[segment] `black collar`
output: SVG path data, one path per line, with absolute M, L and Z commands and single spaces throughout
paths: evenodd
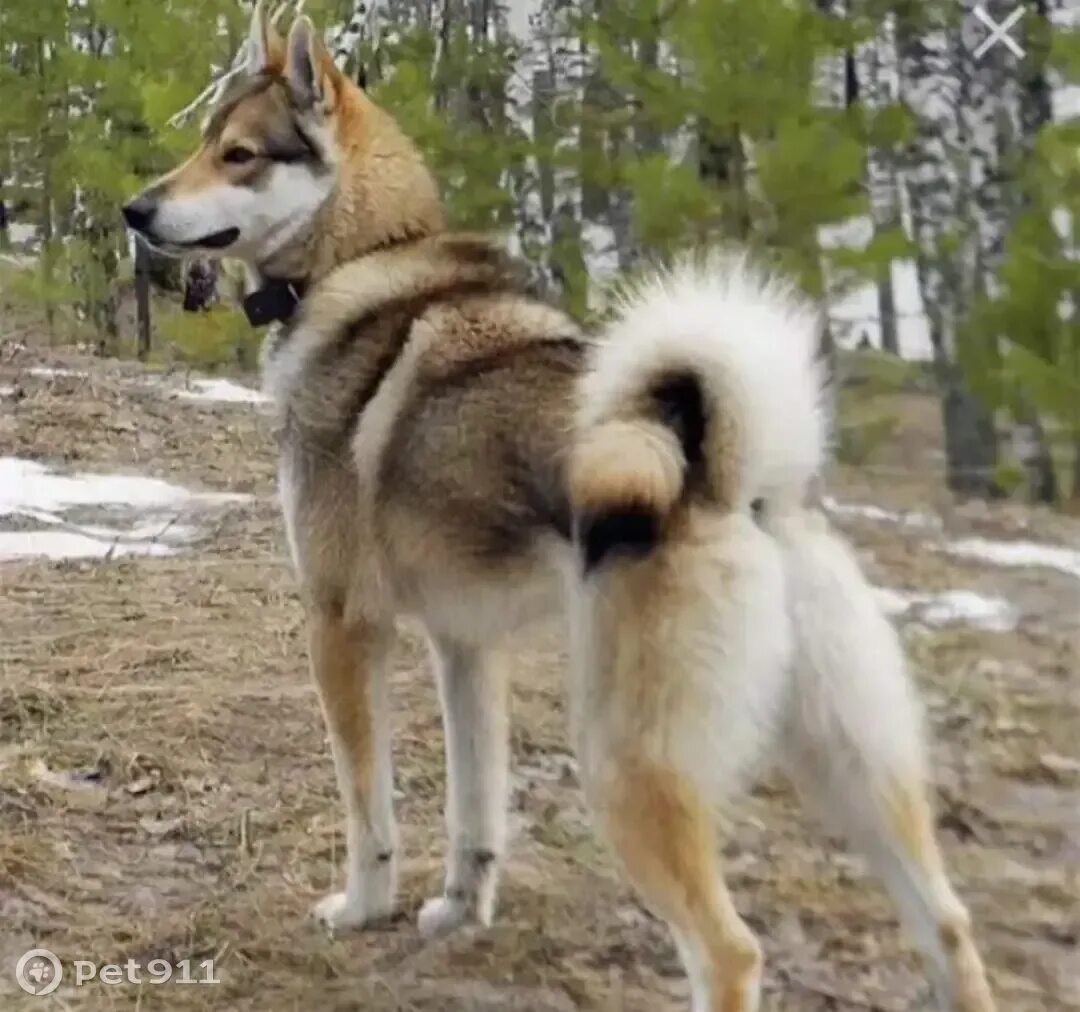
M 262 286 L 245 297 L 243 301 L 243 309 L 251 326 L 259 327 L 278 321 L 288 323 L 307 290 L 307 281 L 303 279 L 264 279 Z

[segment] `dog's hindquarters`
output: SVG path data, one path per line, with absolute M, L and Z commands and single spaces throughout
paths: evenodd
M 947 1008 L 957 1012 L 993 1012 L 993 1003 L 971 935 L 968 915 L 948 884 L 926 797 L 920 718 L 898 642 L 851 554 L 803 504 L 822 463 L 825 437 L 813 315 L 790 292 L 730 261 L 709 260 L 659 278 L 628 303 L 609 331 L 585 380 L 568 478 L 582 576 L 574 610 L 578 739 L 584 782 L 601 826 L 646 902 L 670 924 L 692 981 L 694 1012 L 751 1012 L 756 1009 L 761 951 L 731 904 L 716 866 L 712 805 L 733 789 L 782 733 L 793 775 L 868 855 L 925 948 Z
M 830 530 L 820 513 L 803 511 L 766 520 L 782 547 L 788 584 L 795 662 L 790 708 L 782 737 L 785 765 L 804 798 L 863 853 L 887 887 L 927 960 L 941 1007 L 959 1012 L 991 1012 L 994 1006 L 972 935 L 968 913 L 950 885 L 936 839 L 928 795 L 920 708 L 908 676 L 898 637 L 879 607 L 852 553 Z
M 814 318 L 788 294 L 736 261 L 711 260 L 685 266 L 650 283 L 625 306 L 603 340 L 582 388 L 578 428 L 569 466 L 569 485 L 581 573 L 571 613 L 575 628 L 571 691 L 583 780 L 598 823 L 646 903 L 671 926 L 691 980 L 695 1012 L 750 1012 L 757 1008 L 761 958 L 759 945 L 736 913 L 718 868 L 713 804 L 749 778 L 757 759 L 770 749 L 783 710 L 790 659 L 784 573 L 778 545 L 755 524 L 754 501 L 764 495 L 780 501 L 797 497 L 821 461 L 823 437 L 818 378 L 813 363 Z
M 789 658 L 781 562 L 775 544 L 744 514 L 719 515 L 693 510 L 683 518 L 678 532 L 643 560 L 614 560 L 580 584 L 571 611 L 575 627 L 572 714 L 585 789 L 599 825 L 643 899 L 672 929 L 693 985 L 695 1012 L 755 1009 L 761 960 L 759 946 L 734 909 L 718 867 L 713 804 L 749 778 L 759 757 L 771 747 L 782 711 Z
M 612 560 L 581 583 L 575 616 L 575 732 L 586 790 L 600 826 L 645 902 L 670 925 L 691 980 L 695 1012 L 748 1012 L 756 1008 L 761 950 L 731 903 L 717 865 L 713 805 L 739 787 L 766 753 L 779 753 L 804 798 L 860 850 L 886 885 L 927 960 L 941 1008 L 957 1012 L 993 1012 L 995 1007 L 965 908 L 951 887 L 935 835 L 927 788 L 919 706 L 905 669 L 899 642 L 852 555 L 819 514 L 799 511 L 758 524 L 742 513 L 719 515 L 690 510 L 665 541 L 643 558 Z

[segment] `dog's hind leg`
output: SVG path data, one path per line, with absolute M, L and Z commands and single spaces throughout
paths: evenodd
M 599 825 L 647 907 L 666 921 L 675 938 L 692 990 L 693 1012 L 755 1012 L 759 1002 L 762 955 L 759 943 L 736 911 L 719 870 L 714 813 L 691 780 L 673 770 L 633 755 L 613 753 L 603 762 L 610 773 L 591 784 L 590 794 Z
M 852 555 L 815 514 L 778 524 L 777 533 L 787 548 L 796 658 L 796 676 L 790 728 L 782 738 L 787 745 L 787 767 L 804 796 L 863 852 L 892 895 L 907 926 L 925 954 L 941 1007 L 956 1012 L 992 1012 L 995 1006 L 973 938 L 969 915 L 950 885 L 935 834 L 928 795 L 920 712 L 905 666 L 898 638 L 879 608 Z
M 339 606 L 312 607 L 309 617 L 311 665 L 322 705 L 341 796 L 346 812 L 346 881 L 344 891 L 327 896 L 315 906 L 315 916 L 332 930 L 362 925 L 392 913 L 396 886 L 395 829 L 392 804 L 392 773 L 388 697 L 388 655 L 392 636 L 385 628 L 345 616 Z
M 419 915 L 419 929 L 426 936 L 444 934 L 471 920 L 489 925 L 493 916 L 500 862 L 505 848 L 508 763 L 507 680 L 495 661 L 478 648 L 440 639 L 432 644 L 443 712 L 448 776 L 446 812 L 448 835 L 447 868 L 443 895 L 427 900 Z
M 760 756 L 771 748 L 784 695 L 790 657 L 781 559 L 775 544 L 745 515 L 698 515 L 683 519 L 676 539 L 642 560 L 612 560 L 584 577 L 574 610 L 574 672 L 571 682 L 574 730 L 584 788 L 598 824 L 645 903 L 670 925 L 691 983 L 694 1012 L 752 1012 L 758 1008 L 762 958 L 759 945 L 736 911 L 719 870 L 713 806 L 739 788 Z

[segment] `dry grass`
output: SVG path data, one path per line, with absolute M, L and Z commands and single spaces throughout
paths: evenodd
M 516 649 L 513 846 L 497 927 L 434 943 L 421 943 L 412 922 L 419 904 L 441 884 L 442 729 L 419 640 L 404 630 L 394 689 L 398 801 L 403 840 L 403 915 L 378 931 L 330 940 L 308 922 L 309 905 L 336 881 L 343 844 L 330 764 L 304 657 L 302 621 L 273 500 L 272 440 L 266 421 L 249 408 L 171 403 L 139 387 L 134 369 L 81 360 L 89 379 L 39 379 L 25 374 L 32 353 L 19 352 L 0 366 L 0 383 L 20 385 L 24 399 L 0 401 L 0 443 L 6 451 L 95 470 L 130 469 L 201 487 L 254 493 L 253 503 L 217 513 L 200 550 L 172 559 L 0 566 L 0 966 L 0 1006 L 36 1008 L 465 1010 L 672 1010 L 685 1008 L 686 989 L 666 934 L 635 904 L 590 833 L 564 741 L 558 636 L 544 629 Z M 1080 1009 L 1080 784 L 1047 756 L 1075 754 L 1080 725 L 1078 586 L 1062 575 L 961 566 L 926 548 L 919 533 L 858 522 L 851 530 L 876 578 L 893 586 L 973 587 L 1010 596 L 1026 614 L 1017 634 L 909 630 L 935 733 L 943 837 L 961 890 L 973 908 L 1004 1011 Z M 898 935 L 891 906 L 836 843 L 805 825 L 783 784 L 770 783 L 725 815 L 732 827 L 724 859 L 739 907 L 764 940 L 768 958 L 766 1010 L 913 1010 L 925 999 L 917 963 Z M 45 944 L 63 957 L 114 961 L 216 957 L 219 986 L 63 987 L 63 1000 L 24 998 L 8 970 L 19 952 Z M 922 507 L 945 500 L 918 468 L 902 481 L 853 472 L 837 479 L 851 497 Z M 1018 531 L 1026 524 L 1080 544 L 1077 524 L 1011 507 L 949 513 L 956 530 Z M 895 405 L 911 435 L 883 463 L 925 462 L 933 415 L 925 401 L 907 396 Z

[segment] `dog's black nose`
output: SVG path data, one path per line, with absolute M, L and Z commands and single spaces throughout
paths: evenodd
M 122 208 L 122 213 L 126 223 L 132 230 L 143 231 L 147 230 L 154 216 L 156 209 L 156 200 L 143 194 L 131 201 Z

